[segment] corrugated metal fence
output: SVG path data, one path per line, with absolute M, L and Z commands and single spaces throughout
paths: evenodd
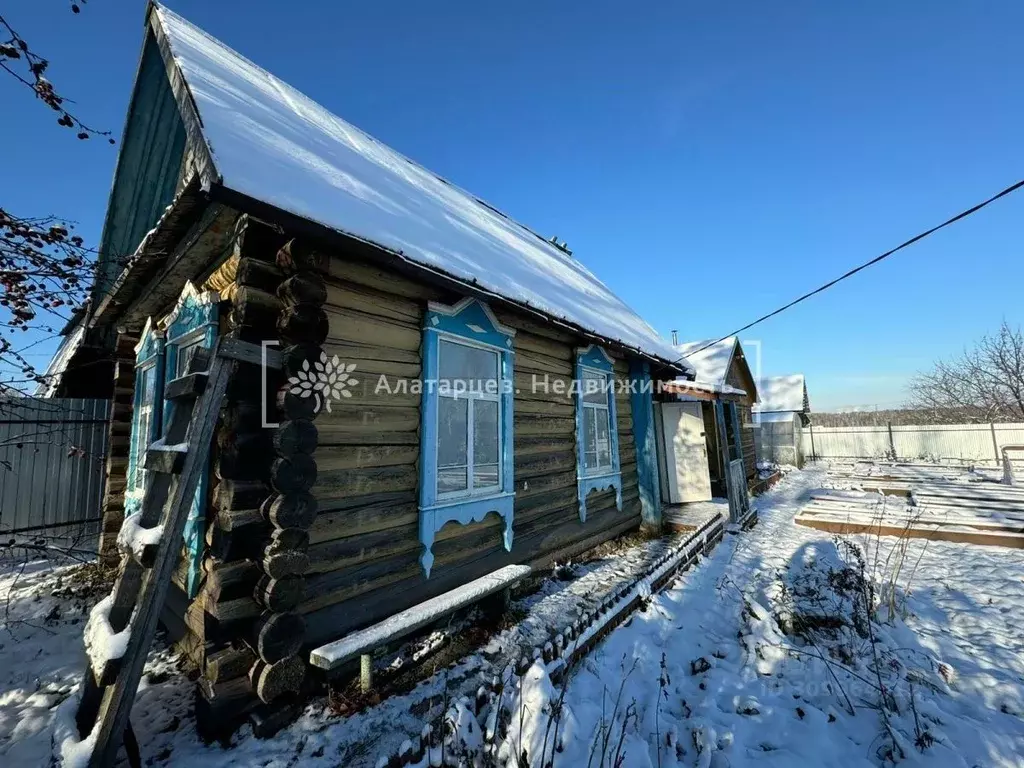
M 83 542 L 94 539 L 99 530 L 101 498 L 103 487 L 110 401 L 99 399 L 52 399 L 26 397 L 0 400 L 0 534 L 22 533 L 74 539 Z
M 993 465 L 1001 464 L 1000 450 L 1005 445 L 1024 444 L 1024 423 L 997 423 L 993 424 L 846 427 L 807 427 L 802 432 L 802 446 L 805 456 L 817 458 L 880 458 L 895 453 L 896 459 L 924 459 Z

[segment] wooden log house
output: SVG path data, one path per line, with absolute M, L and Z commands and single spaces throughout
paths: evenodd
M 283 373 L 234 376 L 217 428 L 210 469 L 198 490 L 162 620 L 199 670 L 197 709 L 200 728 L 216 733 L 247 714 L 267 719 L 293 708 L 311 679 L 308 651 L 510 564 L 550 565 L 640 526 L 661 527 L 651 384 L 694 373 L 662 338 L 556 241 L 548 241 L 333 115 L 174 13 L 152 3 L 102 242 L 138 243 L 126 269 L 116 272 L 101 249 L 101 285 L 88 321 L 92 328 L 117 328 L 117 382 L 133 405 L 117 411 L 116 434 L 131 434 L 126 460 L 110 467 L 106 528 L 112 533 L 137 506 L 146 478 L 139 461 L 168 418 L 162 389 L 183 371 L 194 351 L 228 335 L 279 350 L 286 361 Z

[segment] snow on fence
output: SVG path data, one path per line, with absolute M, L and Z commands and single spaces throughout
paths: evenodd
M 984 424 L 842 427 L 808 427 L 803 430 L 801 439 L 804 455 L 813 458 L 879 458 L 893 455 L 898 459 L 925 459 L 1001 466 L 1003 446 L 1024 443 L 1024 423 L 994 423 Z
M 18 397 L 0 399 L 0 535 L 16 534 L 65 538 L 77 547 L 90 548 L 99 530 L 101 515 L 100 509 L 105 471 L 110 401 L 103 399 L 58 399 Z

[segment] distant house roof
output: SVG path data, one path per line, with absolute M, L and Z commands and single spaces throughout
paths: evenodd
M 762 378 L 759 384 L 759 399 L 753 410 L 761 413 L 782 412 L 809 412 L 810 408 L 803 373 L 784 376 Z
M 152 11 L 198 115 L 198 127 L 209 151 L 213 184 L 391 252 L 420 267 L 438 272 L 598 336 L 686 370 L 672 346 L 578 260 L 491 206 L 417 164 L 338 117 L 168 9 L 154 4 Z

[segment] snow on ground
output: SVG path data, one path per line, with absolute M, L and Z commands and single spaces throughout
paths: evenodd
M 92 563 L 83 567 L 63 561 L 45 560 L 31 561 L 6 549 L 0 561 L 0 765 L 33 767 L 50 765 L 52 725 L 58 707 L 77 691 L 86 662 L 82 633 L 93 607 L 110 589 L 109 574 L 102 574 Z M 141 739 L 162 731 L 168 736 L 182 737 L 177 731 L 191 705 L 192 685 L 184 676 L 177 674 L 175 661 L 162 647 L 151 654 L 133 711 L 132 722 Z M 160 751 L 146 748 L 146 756 L 160 757 Z M 193 729 L 187 737 L 195 739 Z
M 823 484 L 820 468 L 791 473 L 776 489 L 758 500 L 762 522 L 751 533 L 727 538 L 711 557 L 653 600 L 648 609 L 611 635 L 573 676 L 565 694 L 555 766 L 622 764 L 626 766 L 863 766 L 884 764 L 902 749 L 902 764 L 953 766 L 1021 766 L 1024 759 L 1024 556 L 1017 550 L 938 542 L 910 541 L 905 562 L 911 590 L 897 590 L 898 606 L 906 618 L 872 626 L 874 645 L 846 627 L 850 659 L 831 658 L 825 641 L 818 647 L 782 633 L 773 616 L 784 612 L 786 598 L 779 586 L 814 559 L 833 565 L 838 553 L 829 535 L 791 523 L 807 492 Z M 505 759 L 526 749 L 533 765 L 540 760 L 546 735 L 548 758 L 556 741 L 547 715 L 558 692 L 536 664 L 521 696 L 512 703 L 512 730 L 502 749 Z M 866 568 L 885 575 L 884 563 L 897 541 L 867 542 Z M 892 711 L 884 712 L 894 736 L 889 736 L 880 710 L 880 679 Z M 880 669 L 877 676 L 871 668 L 877 650 Z
M 547 732 L 548 755 L 557 741 L 554 768 L 592 765 L 653 766 L 880 766 L 902 750 L 902 765 L 959 766 L 1021 766 L 1024 753 L 1024 553 L 1018 550 L 941 542 L 911 541 L 906 547 L 898 588 L 885 590 L 891 568 L 905 547 L 894 539 L 865 540 L 865 568 L 877 591 L 895 610 L 893 621 L 870 623 L 870 639 L 860 635 L 850 612 L 856 600 L 838 600 L 850 621 L 831 629 L 823 619 L 814 643 L 781 629 L 792 628 L 794 611 L 808 619 L 806 584 L 838 584 L 852 558 L 826 534 L 791 522 L 809 492 L 826 484 L 823 469 L 795 471 L 757 501 L 761 522 L 751 531 L 731 536 L 601 643 L 571 674 L 566 687 L 553 684 L 542 664 L 533 666 L 520 693 L 507 693 L 513 713 L 501 754 L 504 766 L 525 747 L 535 767 Z M 193 764 L 207 766 L 369 766 L 437 710 L 446 686 L 467 689 L 489 664 L 484 648 L 414 689 L 346 719 L 333 715 L 322 700 L 311 703 L 299 721 L 271 740 L 257 741 L 245 727 L 229 749 L 199 743 L 191 719 L 192 683 L 173 670 L 165 651 L 154 651 L 132 717 L 145 759 L 153 764 Z M 84 665 L 80 629 L 99 593 L 75 596 L 56 584 L 65 572 L 29 567 L 22 573 L 0 573 L 0 606 L 8 605 L 0 635 L 0 765 L 43 765 L 49 753 L 49 727 L 55 707 L 73 691 Z M 640 566 L 640 553 L 658 544 L 645 542 L 599 564 L 578 568 L 570 581 L 552 580 L 520 606 L 531 613 L 508 637 L 528 639 L 533 635 L 531 616 L 571 610 L 615 574 L 623 578 Z M 552 705 L 564 693 L 560 723 L 547 730 Z M 457 712 L 462 733 L 470 733 L 472 713 Z

